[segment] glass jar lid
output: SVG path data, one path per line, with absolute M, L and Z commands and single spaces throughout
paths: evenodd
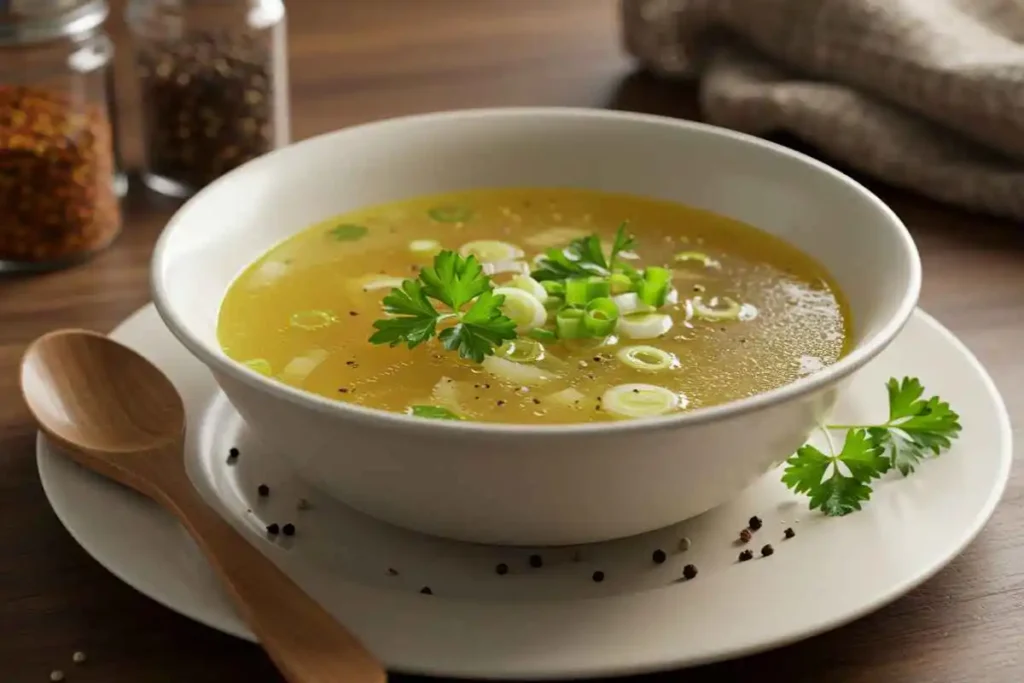
M 50 40 L 90 31 L 103 23 L 110 12 L 107 0 L 0 0 L 0 46 L 22 45 Z

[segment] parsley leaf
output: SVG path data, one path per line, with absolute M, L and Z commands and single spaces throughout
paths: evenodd
M 861 504 L 869 500 L 871 493 L 870 482 L 881 475 L 887 468 L 887 461 L 882 455 L 882 448 L 874 444 L 865 429 L 848 430 L 841 452 L 831 456 L 810 445 L 802 446 L 788 461 L 781 481 L 795 492 L 810 495 L 810 509 L 820 509 L 828 516 L 842 516 L 861 509 Z
M 369 341 L 375 344 L 388 344 L 393 347 L 404 343 L 411 349 L 436 336 L 446 349 L 458 351 L 461 357 L 481 362 L 505 341 L 516 338 L 515 323 L 500 311 L 505 296 L 493 294 L 490 278 L 484 274 L 478 261 L 472 256 L 465 258 L 453 251 L 443 251 L 435 257 L 433 266 L 422 269 L 417 280 L 404 280 L 400 288 L 393 289 L 383 300 L 384 309 L 391 317 L 375 321 L 373 325 L 376 330 Z M 455 319 L 455 325 L 437 332 L 438 323 Z M 451 311 L 439 311 L 433 301 L 443 304 Z
M 891 464 L 905 476 L 915 471 L 915 466 L 929 454 L 937 455 L 951 446 L 951 441 L 957 437 L 961 429 L 958 414 L 936 396 L 925 400 L 921 398 L 925 390 L 917 378 L 904 378 L 900 383 L 893 377 L 887 384 L 890 405 L 889 420 L 885 424 L 869 428 L 869 432 L 875 444 L 883 448 Z
M 618 228 L 609 257 L 606 260 L 599 237 L 594 234 L 571 241 L 569 245 L 562 249 L 556 248 L 548 249 L 538 264 L 538 268 L 530 274 L 537 281 L 554 280 L 563 280 L 575 277 L 600 276 L 607 276 L 618 266 L 625 265 L 617 263 L 618 254 L 633 248 L 637 242 L 626 230 L 627 223 L 623 222 Z
M 917 378 L 904 377 L 902 381 L 892 378 L 886 384 L 889 402 L 889 420 L 880 424 L 844 425 L 826 425 L 823 430 L 847 430 L 845 445 L 839 455 L 829 455 L 810 445 L 805 445 L 787 460 L 781 481 L 796 493 L 809 494 L 811 509 L 821 509 L 826 515 L 841 516 L 861 508 L 861 504 L 870 498 L 872 480 L 895 468 L 905 476 L 914 472 L 917 465 L 929 455 L 938 455 L 950 447 L 961 431 L 958 414 L 936 395 L 923 400 L 924 388 Z

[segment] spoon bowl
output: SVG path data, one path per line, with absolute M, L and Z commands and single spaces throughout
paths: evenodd
M 201 499 L 186 473 L 182 450 L 187 420 L 180 395 L 164 374 L 138 353 L 102 335 L 84 330 L 62 330 L 42 336 L 27 349 L 21 365 L 21 387 L 25 401 L 43 431 L 79 464 L 133 488 L 154 499 L 178 517 L 221 578 L 239 613 L 248 623 L 266 651 L 290 683 L 376 683 L 387 680 L 385 672 L 372 655 L 327 612 Z

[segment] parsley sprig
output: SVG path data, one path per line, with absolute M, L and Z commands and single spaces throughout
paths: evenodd
M 599 237 L 594 234 L 571 241 L 567 247 L 548 249 L 531 274 L 533 278 L 539 281 L 553 280 L 558 281 L 576 277 L 599 276 L 609 276 L 613 271 L 636 272 L 633 268 L 621 262 L 618 256 L 623 252 L 633 249 L 636 243 L 635 238 L 628 233 L 625 221 L 618 228 L 609 254 L 606 259 Z
M 828 445 L 827 453 L 811 445 L 805 445 L 787 460 L 782 480 L 786 486 L 797 493 L 809 495 L 811 509 L 818 509 L 830 516 L 842 516 L 858 510 L 870 499 L 873 481 L 894 468 L 907 477 L 924 458 L 940 454 L 950 447 L 961 431 L 958 414 L 936 395 L 923 400 L 924 388 L 918 379 L 906 377 L 901 382 L 892 377 L 886 385 L 889 399 L 889 419 L 879 424 L 857 425 L 827 425 L 823 427 Z M 847 430 L 842 447 L 837 452 L 830 431 Z
M 423 268 L 416 279 L 406 279 L 399 288 L 394 288 L 383 300 L 384 309 L 391 317 L 375 321 L 373 325 L 376 331 L 370 338 L 370 343 L 397 346 L 404 343 L 411 349 L 435 337 L 449 350 L 457 350 L 461 357 L 481 362 L 505 341 L 516 338 L 515 323 L 501 312 L 504 296 L 494 294 L 492 282 L 474 256 L 464 257 L 455 252 L 446 250 L 436 256 L 432 267 Z M 455 322 L 438 333 L 438 326 L 447 321 Z M 435 303 L 444 304 L 445 309 L 439 310 Z

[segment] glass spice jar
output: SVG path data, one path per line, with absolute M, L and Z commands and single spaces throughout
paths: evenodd
M 225 173 L 290 141 L 285 13 L 282 0 L 129 0 L 125 15 L 133 39 L 142 104 L 145 163 L 142 179 L 152 190 L 180 198 L 191 195 Z
M 104 0 L 10 0 L 0 3 L 0 272 L 53 269 L 78 262 L 108 246 L 121 229 L 119 196 L 126 187 L 117 156 L 116 138 L 112 118 L 112 45 L 102 28 L 109 10 Z

